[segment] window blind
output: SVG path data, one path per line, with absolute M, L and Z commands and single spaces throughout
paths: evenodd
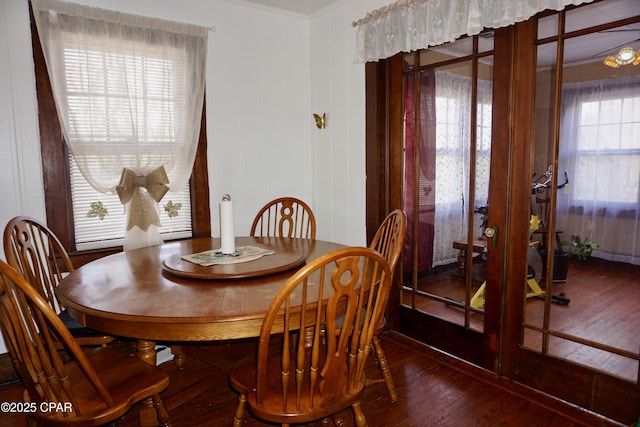
M 69 156 L 70 170 L 70 175 L 76 250 L 86 250 L 118 246 L 123 244 L 127 220 L 127 216 L 117 194 L 101 193 L 92 188 L 80 172 L 72 156 Z M 175 192 L 169 191 L 159 205 L 159 214 L 162 225 L 160 232 L 164 240 L 192 237 L 190 189 L 186 185 L 183 190 Z
M 182 57 L 179 49 L 155 48 L 145 45 L 146 57 L 141 57 L 113 55 L 98 49 L 88 51 L 66 48 L 64 52 L 65 78 L 70 120 L 74 121 L 70 138 L 81 140 L 90 140 L 96 143 L 92 146 L 95 156 L 83 156 L 83 161 L 90 170 L 104 166 L 114 151 L 120 153 L 119 159 L 130 157 L 129 163 L 134 165 L 148 157 L 159 158 L 175 137 L 176 129 L 176 87 L 183 87 L 180 77 L 184 75 Z M 73 156 L 69 156 L 71 187 L 76 250 L 86 250 L 123 245 L 128 217 L 116 193 L 102 193 L 94 189 L 82 174 Z M 169 191 L 158 206 L 161 224 L 160 233 L 164 240 L 191 237 L 191 206 L 189 189 L 187 185 L 182 191 Z M 124 81 L 120 78 L 125 75 L 137 75 L 130 81 Z M 131 122 L 130 115 L 118 113 L 131 110 L 136 123 Z M 116 68 L 124 68 L 127 72 L 119 73 L 108 72 Z M 132 136 L 137 131 L 138 144 L 132 144 Z

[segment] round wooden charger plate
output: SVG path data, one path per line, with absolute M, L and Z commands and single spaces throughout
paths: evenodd
M 226 264 L 220 264 L 204 267 L 182 259 L 182 254 L 175 254 L 168 257 L 162 262 L 162 269 L 168 273 L 183 277 L 199 279 L 232 279 L 257 277 L 276 273 L 292 269 L 300 266 L 305 263 L 306 258 L 306 254 L 301 254 L 289 252 L 280 252 L 276 251 L 273 255 L 265 255 L 257 259 L 240 263 Z

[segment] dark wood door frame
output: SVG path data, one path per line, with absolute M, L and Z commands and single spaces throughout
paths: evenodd
M 403 177 L 388 171 L 399 169 L 402 162 L 402 104 L 389 98 L 389 94 L 395 91 L 401 91 L 402 83 L 400 78 L 394 78 L 390 76 L 400 76 L 401 68 L 401 58 L 397 56 L 387 60 L 383 60 L 377 63 L 366 63 L 366 70 L 366 173 L 367 177 L 366 186 L 367 199 L 366 206 L 366 224 L 367 242 L 370 243 L 379 225 L 393 209 L 402 208 L 402 199 Z M 387 316 L 390 329 L 399 330 L 400 324 L 399 316 L 401 272 L 397 271 L 395 275 L 394 286 L 389 299 Z
M 490 204 L 488 224 L 499 228 L 496 247 L 488 246 L 489 254 L 487 258 L 487 289 L 485 297 L 485 307 L 499 307 L 494 310 L 485 310 L 485 355 L 482 366 L 501 375 L 512 372 L 517 364 L 507 347 L 509 343 L 520 342 L 520 328 L 511 325 L 521 325 L 524 302 L 525 285 L 527 272 L 528 225 L 531 214 L 530 207 L 530 162 L 533 143 L 533 92 L 535 77 L 535 57 L 533 48 L 523 49 L 517 47 L 517 38 L 532 46 L 531 32 L 536 27 L 532 19 L 520 26 L 511 26 L 496 30 L 493 103 L 492 144 L 492 158 L 490 181 Z M 522 84 L 512 84 L 508 82 L 527 82 Z

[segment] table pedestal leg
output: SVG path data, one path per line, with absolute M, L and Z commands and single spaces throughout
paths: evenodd
M 156 364 L 155 341 L 137 340 L 136 347 L 136 354 L 137 358 L 153 366 L 157 365 Z

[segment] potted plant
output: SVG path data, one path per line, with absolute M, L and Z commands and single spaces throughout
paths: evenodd
M 582 238 L 578 235 L 572 234 L 569 240 L 563 240 L 561 243 L 563 247 L 566 246 L 568 247 L 567 251 L 569 255 L 578 259 L 578 261 L 582 262 L 586 261 L 588 257 L 592 254 L 593 250 L 600 246 L 596 242 L 587 240 Z

